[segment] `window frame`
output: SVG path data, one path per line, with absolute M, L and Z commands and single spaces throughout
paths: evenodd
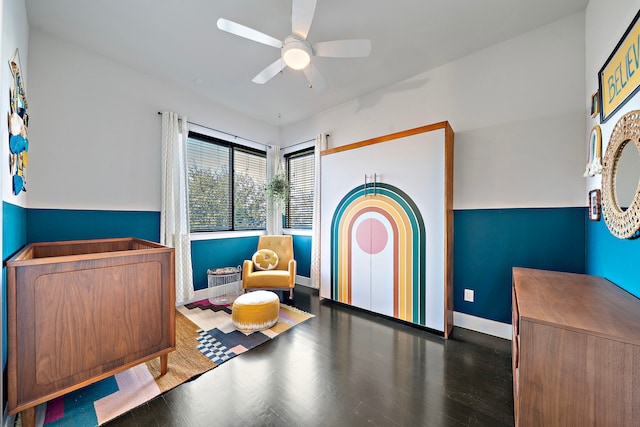
M 246 145 L 237 143 L 204 133 L 196 129 L 189 128 L 187 139 L 187 153 L 188 151 L 189 139 L 195 139 L 204 142 L 220 146 L 229 148 L 229 164 L 230 176 L 229 180 L 230 202 L 230 210 L 231 214 L 230 219 L 231 228 L 223 230 L 199 230 L 193 231 L 191 225 L 191 219 L 189 222 L 189 234 L 193 240 L 203 240 L 214 237 L 223 237 L 231 236 L 235 237 L 248 236 L 263 234 L 266 230 L 266 204 L 265 207 L 265 227 L 253 229 L 235 229 L 235 219 L 236 214 L 235 209 L 235 150 L 243 151 L 252 154 L 257 155 L 264 158 L 266 167 L 266 145 L 263 150 L 252 145 L 264 146 L 261 144 Z M 189 165 L 187 163 L 187 180 L 188 178 L 188 169 Z M 266 173 L 265 175 L 265 185 L 266 183 Z

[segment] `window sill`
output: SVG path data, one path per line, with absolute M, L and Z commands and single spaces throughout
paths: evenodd
M 190 233 L 190 241 L 212 240 L 233 238 L 248 237 L 266 235 L 266 230 L 248 230 L 246 231 L 230 231 L 208 232 L 204 232 Z M 306 229 L 283 229 L 283 234 L 287 235 L 304 236 L 312 236 L 312 230 Z
M 295 235 L 300 236 L 312 236 L 313 233 L 311 229 L 290 229 L 286 228 L 284 229 L 283 230 L 283 234 Z
M 235 238 L 246 237 L 258 236 L 266 234 L 266 230 L 248 230 L 246 231 L 234 231 L 212 232 L 208 232 L 190 233 L 190 241 L 212 240 L 221 239 Z

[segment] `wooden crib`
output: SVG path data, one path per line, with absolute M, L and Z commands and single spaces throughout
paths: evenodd
M 8 351 L 7 370 L 8 388 L 7 392 L 9 413 L 22 412 L 23 426 L 35 423 L 35 406 L 156 357 L 160 357 L 162 374 L 167 372 L 168 353 L 175 349 L 175 317 L 174 250 L 152 242 L 133 238 L 38 243 L 28 245 L 7 262 L 7 325 Z

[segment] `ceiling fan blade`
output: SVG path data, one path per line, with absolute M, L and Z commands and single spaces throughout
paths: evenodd
M 367 39 L 354 39 L 352 40 L 340 40 L 316 43 L 313 46 L 314 55 L 322 57 L 365 57 L 369 55 L 371 51 L 371 41 Z
M 310 63 L 303 71 L 307 78 L 311 87 L 318 92 L 322 92 L 328 89 L 328 84 L 324 77 L 313 63 Z
M 245 38 L 267 45 L 281 49 L 283 44 L 282 41 L 276 39 L 268 35 L 253 29 L 226 19 L 224 18 L 219 18 L 217 22 L 217 26 L 220 30 Z
M 306 39 L 314 16 L 316 5 L 316 0 L 293 0 L 292 5 L 292 32 L 302 38 Z
M 269 81 L 281 71 L 285 68 L 286 65 L 282 59 L 280 58 L 267 67 L 252 79 L 253 82 L 259 84 L 263 84 Z

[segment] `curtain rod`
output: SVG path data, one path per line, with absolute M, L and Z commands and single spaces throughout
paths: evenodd
M 249 139 L 244 137 L 239 136 L 223 131 L 206 126 L 196 123 L 187 120 L 187 123 L 197 126 L 198 126 L 217 132 L 230 136 L 234 138 L 238 138 L 257 144 L 264 146 L 268 145 L 267 144 Z M 158 112 L 158 115 L 162 115 L 162 112 Z
M 287 147 L 287 148 L 292 147 L 293 147 L 304 144 L 311 142 L 313 142 L 317 139 L 315 138 L 313 138 L 311 139 L 294 144 Z
M 235 138 L 239 138 L 258 144 L 267 146 L 267 144 L 242 137 L 223 131 L 211 128 L 210 127 L 195 123 L 187 120 L 187 123 L 202 127 L 207 129 L 227 135 Z M 297 143 L 283 148 L 284 149 L 288 148 L 293 147 L 315 141 L 316 137 L 308 140 Z M 158 112 L 158 115 L 162 115 L 162 112 Z M 325 135 L 328 137 L 331 135 L 327 134 Z
M 294 144 L 284 147 L 281 148 L 284 150 L 286 150 L 291 148 L 294 147 L 305 144 L 311 142 L 313 142 L 317 139 L 313 138 L 311 139 Z
M 315 142 L 317 138 L 314 138 L 304 141 L 291 145 L 285 147 L 281 147 L 284 149 L 288 149 L 292 147 L 295 147 L 299 145 L 305 144 L 311 142 Z M 325 134 L 326 138 L 330 137 L 330 134 Z

